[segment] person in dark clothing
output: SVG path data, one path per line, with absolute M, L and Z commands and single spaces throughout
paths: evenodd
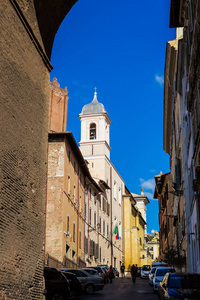
M 120 268 L 122 278 L 124 278 L 124 273 L 125 267 L 123 263 Z
M 133 264 L 131 268 L 131 274 L 133 283 L 135 283 L 137 274 L 138 268 Z
M 111 284 L 112 282 L 113 277 L 114 279 L 114 274 L 113 270 L 112 265 L 110 265 L 109 272 L 109 278 Z

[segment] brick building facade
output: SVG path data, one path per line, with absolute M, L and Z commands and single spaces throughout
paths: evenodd
M 1 2 L 0 9 L 0 22 L 1 30 L 0 41 L 1 99 L 1 119 L 0 123 L 2 138 L 0 149 L 0 202 L 1 206 L 0 215 L 1 222 L 0 237 L 1 246 L 0 253 L 1 257 L 0 276 L 1 285 L 0 294 L 1 299 L 42 299 L 43 283 L 44 239 L 45 223 L 46 180 L 47 164 L 48 118 L 49 92 L 49 74 L 52 68 L 50 58 L 54 37 L 62 21 L 76 0 L 50 0 L 36 1 L 6 0 Z

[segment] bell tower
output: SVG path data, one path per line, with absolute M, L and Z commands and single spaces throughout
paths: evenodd
M 94 97 L 92 102 L 84 106 L 79 116 L 81 123 L 81 134 L 80 149 L 83 155 L 86 160 L 90 159 L 99 158 L 106 158 L 110 161 L 110 127 L 111 121 L 105 109 L 103 104 L 98 102 L 97 97 L 97 93 L 95 90 Z

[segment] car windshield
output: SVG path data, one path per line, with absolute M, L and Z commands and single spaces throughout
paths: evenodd
M 167 273 L 171 273 L 175 272 L 175 269 L 168 269 L 162 268 L 164 269 L 157 269 L 156 274 L 156 276 L 163 276 Z
M 142 267 L 142 270 L 145 271 L 150 271 L 150 266 L 148 265 L 146 265 Z
M 84 270 L 92 275 L 95 275 L 96 274 L 96 270 L 86 269 L 84 269 Z
M 156 270 L 155 266 L 153 269 L 152 267 L 151 274 L 154 274 Z

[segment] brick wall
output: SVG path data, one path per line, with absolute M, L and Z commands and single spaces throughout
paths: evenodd
M 68 98 L 68 90 L 66 86 L 65 89 L 60 88 L 60 86 L 56 78 L 54 78 L 52 83 L 50 83 L 50 93 L 49 114 L 49 130 L 51 130 L 57 132 L 66 132 L 67 120 Z
M 1 119 L 0 124 L 1 132 L 0 155 L 0 244 L 0 255 L 1 259 L 0 268 L 0 299 L 41 299 L 43 287 L 43 263 L 44 255 L 43 251 L 44 239 L 46 183 L 48 106 L 49 98 L 49 72 L 20 19 L 10 1 L 6 0 L 1 2 L 0 9 L 0 25 L 1 29 L 0 46 L 0 62 L 1 82 L 0 89 L 1 99 L 0 103 Z

